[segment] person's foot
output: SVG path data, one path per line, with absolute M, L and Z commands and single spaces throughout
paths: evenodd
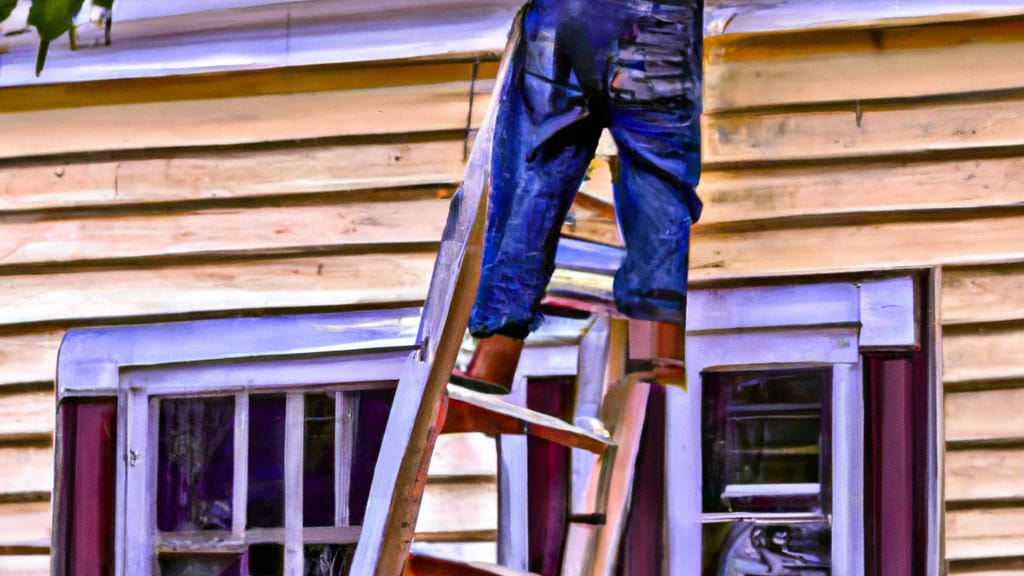
M 524 341 L 499 334 L 495 334 L 479 340 L 466 371 L 453 370 L 450 382 L 480 392 L 494 394 L 508 394 L 511 390 L 519 359 L 524 345 Z

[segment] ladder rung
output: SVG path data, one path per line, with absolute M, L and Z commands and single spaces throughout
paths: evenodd
M 495 564 L 476 562 L 466 562 L 413 553 L 410 552 L 403 576 L 539 576 L 534 573 L 513 569 Z
M 542 438 L 567 446 L 600 454 L 614 444 L 611 439 L 585 430 L 554 417 L 510 403 L 497 396 L 475 392 L 456 385 L 448 384 L 449 403 L 443 433 L 472 432 L 481 432 L 489 434 L 526 434 Z

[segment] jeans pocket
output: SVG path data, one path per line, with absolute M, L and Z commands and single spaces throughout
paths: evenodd
M 691 12 L 682 8 L 641 15 L 630 36 L 619 40 L 617 50 L 610 58 L 607 93 L 611 102 L 622 105 L 677 105 L 697 109 L 700 103 L 701 89 L 701 64 L 699 46 L 700 36 L 695 30 Z

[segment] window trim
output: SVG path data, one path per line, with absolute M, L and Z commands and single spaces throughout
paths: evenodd
M 666 501 L 675 503 L 666 509 L 668 533 L 666 571 L 673 576 L 693 575 L 701 572 L 702 544 L 699 536 L 703 517 L 701 485 L 702 473 L 701 439 L 702 371 L 720 369 L 827 365 L 832 367 L 832 475 L 833 567 L 837 574 L 863 576 L 865 568 L 864 537 L 854 532 L 864 525 L 864 407 L 861 348 L 919 346 L 914 278 L 904 276 L 860 282 L 826 282 L 726 289 L 691 290 L 688 305 L 686 349 L 688 387 L 668 389 L 666 424 Z
M 189 394 L 214 390 L 209 381 L 233 372 L 246 378 L 242 383 L 227 388 L 218 383 L 216 391 L 234 393 L 250 388 L 282 390 L 294 386 L 338 386 L 363 382 L 398 381 L 402 369 L 416 347 L 416 335 L 420 318 L 420 308 L 400 308 L 370 311 L 249 318 L 220 319 L 68 331 L 58 356 L 57 405 L 68 398 L 97 397 L 117 398 L 118 422 L 116 445 L 115 539 L 114 554 L 116 576 L 148 572 L 152 564 L 153 547 L 137 548 L 126 543 L 128 490 L 140 490 L 140 486 L 128 486 L 129 435 L 154 447 L 155 411 L 149 409 L 150 395 Z M 64 575 L 68 552 L 60 546 L 63 530 L 54 530 L 51 572 Z M 168 383 L 171 376 L 185 373 L 200 379 L 185 387 Z M 53 519 L 61 518 L 61 494 L 55 494 Z M 134 422 L 139 429 L 128 430 L 128 422 Z M 143 476 L 141 489 L 145 492 L 147 476 Z M 61 462 L 57 460 L 54 466 L 59 473 Z M 57 491 L 70 489 L 59 485 Z

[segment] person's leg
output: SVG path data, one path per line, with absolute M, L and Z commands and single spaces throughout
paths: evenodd
M 554 31 L 528 16 L 524 44 L 517 53 L 511 86 L 501 103 L 492 147 L 491 186 L 480 283 L 469 322 L 470 333 L 481 340 L 467 373 L 455 373 L 453 381 L 483 389 L 488 381 L 499 390 L 509 387 L 523 339 L 541 323 L 540 302 L 554 268 L 554 257 L 562 225 L 596 147 L 600 129 L 590 118 L 582 89 L 573 87 L 556 56 Z
M 702 204 L 694 191 L 700 175 L 701 36 L 701 2 L 694 2 L 694 6 L 663 6 L 638 19 L 635 36 L 620 41 L 619 53 L 611 65 L 608 91 L 611 129 L 619 150 L 619 168 L 615 185 L 616 208 L 628 255 L 615 278 L 614 292 L 618 309 L 631 318 L 671 324 L 658 329 L 660 355 L 673 354 L 668 360 L 682 359 L 682 327 L 685 315 L 690 227 L 699 217 Z

